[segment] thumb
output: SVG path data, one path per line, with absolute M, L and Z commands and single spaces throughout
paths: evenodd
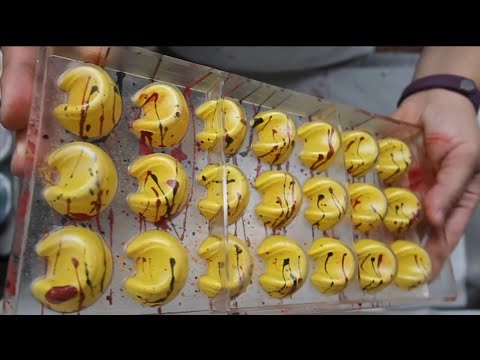
M 421 124 L 421 107 L 411 106 L 406 106 L 409 102 L 410 98 L 408 98 L 389 116 L 393 119 L 399 120 L 404 122 L 411 123 L 417 125 Z
M 36 47 L 2 47 L 4 67 L 1 82 L 2 101 L 0 111 L 0 118 L 2 123 L 7 129 L 16 130 L 20 130 L 26 127 L 29 118 L 33 87 L 35 66 L 38 48 Z
M 470 143 L 461 143 L 447 153 L 443 160 L 441 161 L 439 170 L 436 176 L 435 184 L 426 195 L 426 214 L 433 225 L 440 226 L 444 225 L 444 222 L 448 213 L 455 205 L 457 201 L 462 194 L 472 176 L 476 166 L 477 153 L 475 147 L 468 144 Z

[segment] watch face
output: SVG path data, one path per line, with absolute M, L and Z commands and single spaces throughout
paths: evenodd
M 466 91 L 471 92 L 475 90 L 475 84 L 472 80 L 468 79 L 462 79 L 460 83 L 460 89 Z

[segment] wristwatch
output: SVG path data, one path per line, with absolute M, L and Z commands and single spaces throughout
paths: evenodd
M 399 106 L 405 98 L 415 93 L 426 90 L 440 88 L 456 92 L 465 96 L 472 102 L 476 112 L 478 112 L 480 105 L 480 92 L 474 81 L 468 78 L 456 75 L 446 74 L 438 74 L 417 79 L 405 88 L 398 102 L 397 106 Z

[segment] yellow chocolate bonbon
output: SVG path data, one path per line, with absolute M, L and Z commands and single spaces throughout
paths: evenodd
M 221 238 L 212 236 L 207 238 L 202 244 L 199 249 L 199 255 L 208 262 L 208 270 L 206 275 L 199 278 L 199 289 L 210 298 L 214 297 L 223 290 L 221 275 L 222 267 L 225 266 L 225 255 L 228 256 L 228 276 L 227 287 L 231 300 L 245 291 L 246 287 L 250 284 L 253 270 L 253 257 L 246 243 L 233 235 L 229 234 L 228 239 L 228 245 L 226 248 Z M 228 255 L 224 253 L 228 246 Z
M 251 127 L 258 132 L 258 140 L 252 146 L 253 151 L 259 160 L 271 165 L 280 165 L 287 161 L 295 145 L 296 129 L 294 122 L 284 113 L 275 110 L 271 110 L 258 114 L 252 121 Z
M 354 177 L 359 177 L 363 176 L 374 166 L 378 156 L 379 151 L 377 142 L 371 135 L 363 131 L 354 130 L 350 131 L 347 131 L 342 134 L 343 138 L 343 147 L 346 167 L 349 174 Z
M 391 184 L 397 181 L 408 169 L 412 161 L 412 157 L 411 152 L 407 144 L 397 139 L 390 138 L 380 139 L 378 143 L 379 147 L 379 153 L 378 162 L 376 168 L 379 178 L 387 184 Z
M 133 96 L 132 101 L 137 105 L 141 107 L 143 112 L 143 117 L 134 121 L 132 125 L 132 132 L 148 145 L 159 148 L 170 148 L 180 143 L 185 136 L 188 128 L 189 120 L 189 111 L 187 103 L 182 93 L 175 87 L 171 85 L 160 83 L 154 83 L 146 86 L 140 90 Z
M 112 131 L 119 121 L 122 113 L 122 99 L 116 84 L 104 70 L 96 65 L 89 64 L 72 68 L 63 73 L 58 79 L 57 84 L 60 89 L 68 93 L 67 103 L 56 106 L 53 112 L 56 119 L 60 122 L 63 127 L 71 132 L 84 138 L 95 138 L 104 136 Z
M 387 229 L 391 232 L 399 234 L 407 231 L 417 224 L 421 217 L 421 207 L 420 202 L 416 195 L 410 191 L 402 188 L 395 187 L 391 187 L 384 190 L 388 203 L 388 210 L 384 220 L 384 223 Z
M 188 276 L 189 268 L 189 262 L 187 252 L 179 240 L 165 231 L 159 230 L 150 230 L 140 234 L 127 245 L 126 249 L 126 253 L 128 257 L 136 261 L 136 272 L 134 276 L 127 279 L 124 285 L 126 291 L 133 299 L 143 305 L 152 307 L 165 305 L 176 297 L 185 285 Z
M 189 185 L 188 178 L 181 163 L 171 156 L 166 154 L 158 153 L 139 157 L 129 168 L 129 174 L 137 178 L 139 185 L 139 190 L 135 193 L 128 196 L 127 200 L 130 207 L 135 213 L 139 214 L 140 218 L 155 223 L 173 217 L 183 209 L 187 202 Z
M 83 227 L 68 226 L 50 234 L 38 243 L 36 251 L 39 256 L 47 258 L 48 268 L 46 275 L 42 278 L 35 280 L 32 285 L 32 292 L 35 298 L 47 307 L 58 312 L 72 312 L 79 311 L 95 303 L 102 295 L 110 284 L 113 269 L 111 252 L 99 235 Z
M 301 209 L 303 198 L 301 187 L 297 179 L 287 172 L 278 170 L 271 170 L 262 173 L 255 181 L 254 186 L 262 195 L 262 202 L 256 208 L 256 213 L 260 220 L 266 225 L 273 228 L 280 228 L 288 226 Z
M 362 183 L 354 183 L 349 185 L 349 193 L 352 209 L 352 218 L 355 230 L 364 233 L 374 230 L 382 223 L 387 211 L 387 201 L 386 197 L 381 190 L 371 185 Z
M 303 191 L 310 204 L 309 208 L 305 212 L 305 217 L 311 225 L 323 231 L 329 230 L 337 224 L 345 215 L 347 207 L 347 193 L 343 187 L 335 181 L 325 177 L 316 177 L 308 180 L 303 187 Z
M 395 256 L 391 249 L 385 244 L 375 240 L 369 239 L 360 239 L 355 245 L 355 249 L 358 259 L 360 281 L 362 289 L 367 292 L 374 293 L 383 289 L 392 283 L 397 273 L 397 261 Z
M 225 98 L 217 100 L 210 100 L 200 106 L 197 110 L 197 116 L 205 122 L 206 127 L 205 131 L 200 132 L 197 136 L 197 140 L 203 150 L 211 151 L 216 145 L 223 135 L 224 137 L 226 154 L 230 156 L 236 154 L 243 142 L 247 131 L 247 123 L 245 111 L 241 105 L 234 99 Z M 221 129 L 222 111 L 223 115 L 224 129 Z
M 222 166 L 210 164 L 203 169 L 197 176 L 197 181 L 202 185 L 206 187 L 207 193 L 206 197 L 198 202 L 198 208 L 200 212 L 207 220 L 212 220 L 224 207 L 222 183 L 223 184 L 224 171 Z M 226 164 L 228 213 L 228 223 L 231 224 L 237 221 L 244 212 L 250 198 L 250 186 L 248 180 L 243 172 L 236 165 L 230 164 Z
M 335 158 L 341 143 L 340 135 L 333 126 L 322 122 L 312 122 L 303 124 L 298 131 L 298 136 L 304 140 L 305 146 L 300 154 L 300 158 L 304 165 L 310 169 L 319 173 L 325 171 L 331 165 Z
M 308 275 L 308 260 L 304 251 L 300 245 L 292 239 L 285 236 L 275 235 L 264 240 L 258 250 L 258 254 L 266 263 L 266 272 L 259 277 L 260 284 L 264 290 L 271 296 L 275 298 L 283 298 L 289 295 L 293 295 L 296 291 L 302 287 Z
M 429 254 L 419 245 L 411 241 L 403 240 L 396 240 L 391 246 L 392 251 L 394 252 L 398 260 L 398 272 L 395 278 L 395 284 L 399 287 L 406 290 L 410 290 L 418 286 L 425 284 L 430 278 L 432 271 L 432 266 Z
M 49 155 L 47 164 L 58 172 L 59 177 L 56 185 L 48 186 L 44 192 L 44 197 L 48 204 L 59 213 L 67 216 L 74 220 L 86 220 L 97 215 L 110 205 L 116 194 L 118 182 L 116 169 L 112 160 L 105 152 L 95 145 L 83 142 L 73 142 L 59 148 Z
M 356 263 L 354 255 L 350 249 L 342 242 L 333 238 L 324 237 L 315 240 L 308 254 L 314 259 L 316 266 L 313 274 L 311 278 L 311 282 L 318 291 L 326 295 L 332 295 L 337 294 L 346 288 L 350 280 L 354 277 L 356 270 Z

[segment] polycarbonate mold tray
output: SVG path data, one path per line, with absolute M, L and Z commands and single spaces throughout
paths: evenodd
M 391 186 L 411 190 L 421 202 L 431 174 L 423 148 L 421 129 L 389 118 L 140 49 L 111 48 L 98 64 L 108 76 L 95 80 L 99 70 L 88 64 L 89 69 L 73 73 L 95 82 L 85 86 L 88 96 L 71 86 L 70 92 L 60 88 L 68 72 L 86 65 L 76 50 L 68 48 L 42 48 L 38 59 L 32 108 L 28 131 L 27 170 L 20 199 L 14 248 L 10 260 L 3 309 L 4 314 L 46 314 L 69 313 L 93 314 L 204 313 L 299 313 L 451 300 L 455 297 L 455 283 L 449 260 L 436 280 L 401 289 L 394 280 L 416 261 L 418 269 L 428 275 L 428 265 L 417 263 L 422 254 L 408 246 L 397 257 L 391 250 L 395 240 L 403 239 L 425 248 L 425 223 L 421 212 L 410 213 L 408 231 L 394 233 L 386 225 L 387 209 L 369 231 L 354 218 L 355 196 L 372 194 L 380 202 Z M 387 139 L 400 140 L 412 153 L 407 167 L 396 164 Z M 73 206 L 86 207 L 73 193 L 86 184 L 92 184 L 89 216 L 73 211 Z M 389 159 L 406 172 L 391 184 L 382 180 L 378 173 Z M 170 218 L 159 218 L 162 207 L 176 211 L 161 188 L 167 186 L 178 205 L 178 212 Z M 146 103 L 168 101 L 172 95 L 180 111 L 171 114 Z M 149 191 L 148 209 L 134 211 L 129 201 L 145 204 L 131 194 Z M 177 130 L 157 124 L 155 129 L 138 120 L 155 121 L 170 114 Z M 138 165 L 139 158 L 158 153 L 162 159 Z M 57 184 L 71 196 L 66 203 L 61 190 L 49 194 Z M 359 248 L 362 239 L 373 239 L 384 245 L 363 243 Z M 92 166 L 84 165 L 85 154 L 91 154 Z M 368 146 L 380 148 L 379 155 L 369 153 Z M 357 192 L 350 196 L 349 187 L 358 183 Z M 80 165 L 84 171 L 73 173 Z M 182 131 L 181 120 L 188 124 Z

